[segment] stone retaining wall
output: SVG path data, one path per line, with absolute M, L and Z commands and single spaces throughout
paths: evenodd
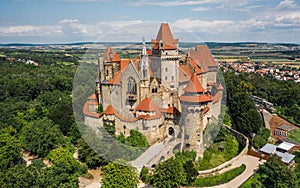
M 240 133 L 235 130 L 224 124 L 224 126 L 228 128 L 232 134 L 236 137 L 239 143 L 240 144 L 241 144 L 243 148 L 241 152 L 239 154 L 228 161 L 218 166 L 211 169 L 204 170 L 202 171 L 198 171 L 199 173 L 199 175 L 206 174 L 207 174 L 218 171 L 224 168 L 229 165 L 234 161 L 239 160 L 240 157 L 247 153 L 248 149 L 249 141 L 247 137 L 241 133 Z

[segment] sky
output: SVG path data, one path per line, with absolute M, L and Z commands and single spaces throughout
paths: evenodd
M 168 22 L 172 30 L 174 37 L 184 42 L 245 42 L 296 43 L 300 44 L 300 0 L 172 0 L 168 1 L 152 0 L 0 0 L 0 43 L 64 43 L 106 41 L 132 41 L 134 42 L 141 41 L 144 36 L 147 42 L 156 37 L 161 22 Z

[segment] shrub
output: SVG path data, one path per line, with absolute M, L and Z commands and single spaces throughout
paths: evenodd
M 218 185 L 226 183 L 230 181 L 242 173 L 246 168 L 245 164 L 242 164 L 242 165 L 238 167 L 228 171 L 222 174 L 219 174 L 215 176 L 205 177 L 198 178 L 194 181 L 193 185 L 196 186 L 204 187 L 205 186 L 211 186 Z

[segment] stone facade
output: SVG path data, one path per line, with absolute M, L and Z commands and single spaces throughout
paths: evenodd
M 126 60 L 120 59 L 119 55 L 109 46 L 101 58 L 99 56 L 99 81 L 96 85 L 96 95 L 99 103 L 103 103 L 104 112 L 93 117 L 87 115 L 88 113 L 84 111 L 86 115 L 86 122 L 92 122 L 93 126 L 96 122 L 111 121 L 115 121 L 116 131 L 117 136 L 122 133 L 127 137 L 132 129 L 136 129 L 145 135 L 151 145 L 159 141 L 163 141 L 167 138 L 172 145 L 177 146 L 182 150 L 195 150 L 198 157 L 203 155 L 204 148 L 203 143 L 203 132 L 206 126 L 213 117 L 217 119 L 221 111 L 222 87 L 216 83 L 216 77 L 218 68 L 206 46 L 199 46 L 185 54 L 179 54 L 178 49 L 179 46 L 178 39 L 174 39 L 168 24 L 163 23 L 160 28 L 157 37 L 151 41 L 151 54 L 147 51 L 145 41 L 139 58 Z M 91 118 L 97 119 L 94 122 Z M 99 123 L 100 127 L 104 123 Z

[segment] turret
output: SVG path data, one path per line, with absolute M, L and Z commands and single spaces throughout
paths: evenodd
M 139 72 L 142 79 L 143 80 L 145 80 L 150 81 L 149 66 L 148 57 L 145 41 L 143 37 L 143 45 L 142 52 L 140 57 L 139 68 Z

